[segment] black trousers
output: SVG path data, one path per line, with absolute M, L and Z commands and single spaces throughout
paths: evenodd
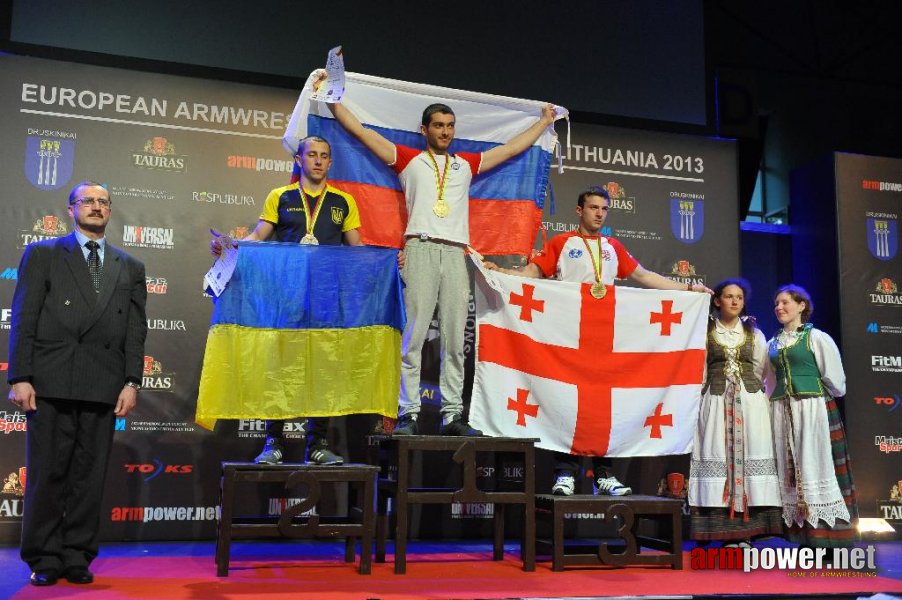
M 329 418 L 308 418 L 305 428 L 308 445 L 318 445 L 326 442 L 329 422 Z M 268 437 L 280 440 L 284 437 L 283 432 L 285 420 L 266 420 L 266 433 Z
M 102 494 L 115 425 L 114 406 L 105 404 L 59 399 L 37 398 L 37 410 L 27 414 L 26 455 L 26 475 L 20 556 L 33 570 L 52 569 L 63 570 L 72 567 L 87 567 L 98 554 Z
M 581 460 L 583 457 L 555 451 L 553 453 L 555 464 L 555 471 L 563 471 L 575 476 L 579 472 Z M 612 459 L 605 457 L 591 457 L 593 469 L 596 478 L 603 476 L 608 477 L 611 475 Z

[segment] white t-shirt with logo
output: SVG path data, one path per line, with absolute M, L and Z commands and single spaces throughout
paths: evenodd
M 396 144 L 396 156 L 392 167 L 398 175 L 406 200 L 408 219 L 405 237 L 424 234 L 434 238 L 466 245 L 469 241 L 469 193 L 471 180 L 478 173 L 482 158 L 482 154 L 464 152 L 452 155 L 433 155 L 438 167 L 438 177 L 447 172 L 444 187 L 443 198 L 449 209 L 447 217 L 438 217 L 432 210 L 438 199 L 436 168 L 427 152 Z M 451 161 L 445 172 L 445 164 L 447 160 Z

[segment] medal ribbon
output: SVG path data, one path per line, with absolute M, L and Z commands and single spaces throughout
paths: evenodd
M 451 156 L 447 154 L 441 177 L 439 174 L 439 168 L 435 157 L 429 150 L 425 150 L 433 165 L 436 184 L 436 188 L 438 197 L 436 203 L 440 204 L 444 202 L 443 197 L 447 174 L 451 160 Z
M 601 248 L 600 237 L 597 238 L 598 258 L 596 262 L 595 256 L 592 252 L 587 239 L 582 236 L 580 236 L 586 248 L 592 263 L 593 269 L 595 272 L 596 282 L 603 285 L 602 278 L 603 260 Z
M 307 234 L 312 236 L 315 223 L 319 215 L 324 202 L 323 201 L 328 187 L 324 187 L 320 195 L 315 199 L 316 203 L 315 210 L 311 219 L 311 209 L 308 202 L 307 195 L 302 185 L 299 189 L 305 215 L 307 230 Z

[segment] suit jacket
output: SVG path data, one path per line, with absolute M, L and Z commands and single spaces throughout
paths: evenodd
M 101 293 L 94 292 L 86 259 L 73 233 L 66 237 L 32 243 L 26 248 L 19 266 L 17 285 L 13 296 L 8 378 L 11 383 L 30 379 L 38 397 L 79 400 L 115 404 L 125 381 L 142 382 L 144 343 L 147 333 L 145 268 L 141 262 L 107 243 L 105 247 Z

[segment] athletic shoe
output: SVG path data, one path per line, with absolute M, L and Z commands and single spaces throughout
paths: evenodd
M 308 446 L 307 463 L 311 463 L 319 465 L 342 465 L 344 461 L 343 457 L 331 451 L 325 443 Z
M 564 472 L 559 472 L 556 476 L 556 480 L 552 488 L 552 494 L 562 496 L 570 496 L 574 494 L 575 488 L 575 479 L 572 474 Z
M 632 494 L 632 489 L 620 483 L 614 475 L 610 477 L 598 477 L 595 482 L 594 494 L 597 495 L 623 496 Z
M 417 435 L 418 431 L 418 427 L 416 419 L 408 414 L 400 417 L 396 423 L 391 435 Z
M 459 436 L 478 437 L 483 435 L 482 432 L 471 427 L 468 422 L 459 417 L 458 418 L 442 426 L 440 430 L 440 435 L 451 436 Z
M 264 447 L 261 453 L 256 457 L 254 462 L 258 464 L 267 464 L 274 465 L 282 463 L 283 452 L 281 446 L 281 442 L 278 440 L 267 436 Z

